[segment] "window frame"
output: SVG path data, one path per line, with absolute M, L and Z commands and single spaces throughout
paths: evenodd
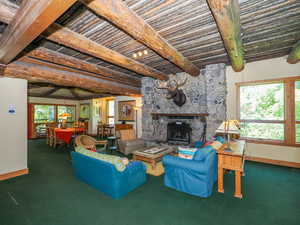
M 69 123 L 74 123 L 77 119 L 77 108 L 75 104 L 56 104 L 40 103 L 28 103 L 33 105 L 33 107 L 36 105 L 45 105 L 54 106 L 54 121 L 50 123 L 58 123 L 58 106 L 65 106 L 74 107 L 75 109 L 75 120 L 72 122 L 66 122 Z M 39 125 L 43 124 L 47 124 L 46 122 L 42 122 L 38 123 L 35 122 L 35 112 L 33 109 L 32 115 L 33 113 L 32 119 L 33 117 L 32 123 L 35 124 Z
M 114 119 L 114 125 L 116 123 L 115 116 L 115 112 L 116 114 L 115 110 L 115 106 L 116 102 L 115 99 L 111 98 L 113 99 L 107 99 L 106 101 L 106 105 L 107 113 L 106 111 L 107 118 L 106 116 L 108 125 L 109 123 L 109 119 L 112 119 L 110 118 Z M 109 113 L 109 102 L 112 101 L 114 102 L 114 116 L 110 116 Z
M 284 141 L 278 140 L 267 139 L 251 138 L 244 137 L 241 139 L 244 139 L 251 143 L 269 144 L 287 146 L 300 147 L 300 143 L 296 143 L 296 124 L 300 124 L 300 121 L 296 121 L 295 114 L 295 83 L 296 81 L 300 81 L 300 76 L 296 76 L 294 77 L 280 78 L 276 79 L 262 80 L 258 80 L 246 82 L 241 82 L 235 83 L 236 87 L 236 98 L 237 102 L 236 113 L 237 117 L 241 122 L 264 123 L 270 123 L 274 124 L 278 123 L 280 124 L 284 123 Z M 240 113 L 240 87 L 245 86 L 258 85 L 269 84 L 274 83 L 284 83 L 284 120 L 241 120 Z

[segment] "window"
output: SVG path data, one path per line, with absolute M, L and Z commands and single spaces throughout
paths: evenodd
M 238 112 L 241 123 L 241 136 L 250 140 L 287 145 L 295 145 L 300 144 L 300 80 L 299 76 L 294 78 L 287 78 L 260 82 L 260 81 L 248 83 L 238 83 L 239 112 Z
M 61 116 L 64 112 L 65 113 L 69 114 L 69 117 L 67 117 L 67 122 L 74 122 L 75 120 L 75 115 L 76 117 L 75 113 L 76 111 L 75 106 L 68 106 L 62 105 L 58 105 L 57 108 L 57 117 L 59 121 L 62 119 Z
M 75 122 L 76 114 L 76 106 L 74 105 L 54 105 L 48 104 L 50 105 L 44 104 L 33 104 L 34 114 L 33 112 L 34 123 L 42 124 L 44 123 L 48 123 L 61 122 L 61 116 L 63 113 L 67 113 L 70 115 L 67 119 L 67 122 Z
M 44 123 L 55 122 L 55 106 L 51 105 L 34 105 L 34 123 Z
M 85 119 L 89 119 L 90 115 L 90 108 L 89 104 L 80 104 L 80 118 Z
M 108 113 L 107 111 L 108 122 L 109 124 L 113 124 L 115 123 L 115 119 L 114 118 L 115 112 L 114 108 L 115 102 L 114 100 L 108 100 L 107 103 L 107 107 Z

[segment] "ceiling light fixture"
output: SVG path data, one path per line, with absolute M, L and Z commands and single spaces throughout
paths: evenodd
M 145 55 L 148 55 L 149 51 L 148 53 L 148 50 L 142 50 L 144 51 L 139 51 L 135 53 L 132 54 L 133 58 L 143 57 L 141 56 Z

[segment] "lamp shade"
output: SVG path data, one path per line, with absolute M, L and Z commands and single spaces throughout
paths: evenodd
M 240 134 L 240 129 L 239 131 L 238 125 L 236 120 L 225 120 L 227 121 L 223 121 L 222 123 L 216 131 L 216 133 L 220 133 L 233 134 Z
M 63 113 L 58 116 L 60 117 L 68 117 L 72 116 L 68 113 Z

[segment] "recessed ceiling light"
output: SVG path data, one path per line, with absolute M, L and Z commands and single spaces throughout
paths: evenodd
M 137 58 L 137 54 L 135 52 L 133 55 L 134 58 Z
M 138 55 L 141 56 L 142 56 L 142 52 L 138 52 Z
M 149 53 L 147 52 L 149 51 L 145 50 L 142 52 L 146 55 Z

